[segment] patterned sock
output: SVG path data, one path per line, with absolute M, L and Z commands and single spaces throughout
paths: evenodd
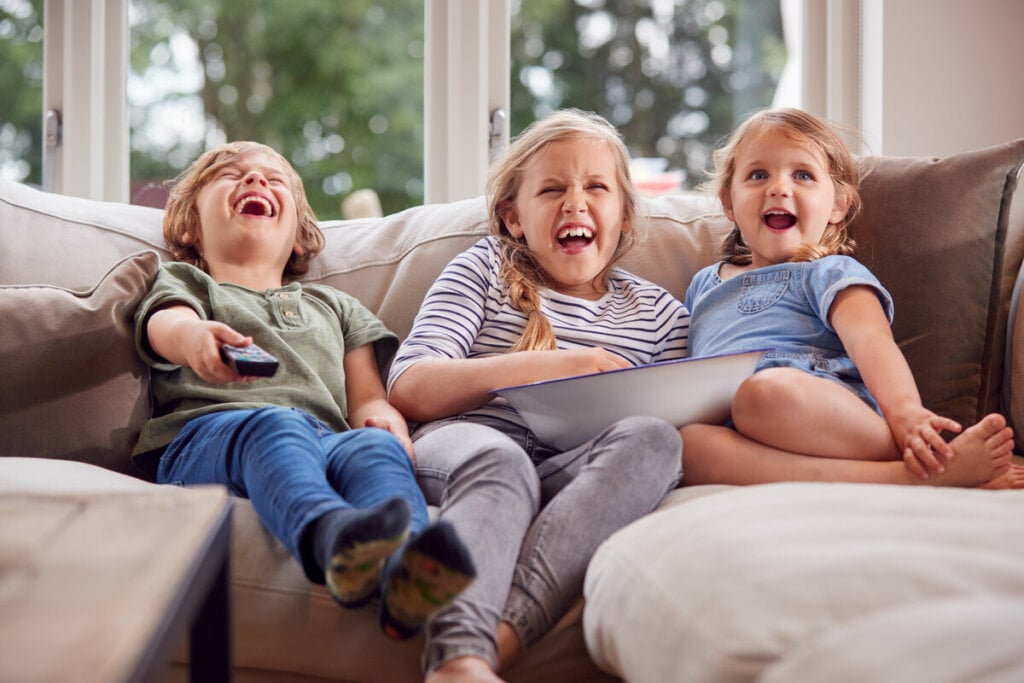
M 477 574 L 470 555 L 451 524 L 442 520 L 430 526 L 407 544 L 398 560 L 394 558 L 389 562 L 383 584 L 380 617 L 381 629 L 392 639 L 406 639 L 418 633 L 430 616 L 453 601 L 468 585 Z
M 327 588 L 336 601 L 344 607 L 359 607 L 369 602 L 377 593 L 385 559 L 397 550 L 407 538 L 410 515 L 408 504 L 402 499 L 395 497 L 373 508 L 361 510 L 345 509 L 329 513 L 317 521 L 313 534 L 314 552 L 324 571 Z

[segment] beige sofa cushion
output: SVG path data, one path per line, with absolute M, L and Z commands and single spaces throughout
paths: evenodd
M 134 310 L 156 276 L 160 257 L 149 250 L 120 261 L 89 290 L 78 292 L 47 285 L 0 285 L 0 319 L 5 327 L 0 339 L 0 431 L 3 436 L 3 455 L 70 459 L 94 463 L 119 472 L 135 472 L 129 456 L 143 424 L 151 414 L 147 368 L 134 351 L 132 318 Z
M 1008 313 L 1012 290 L 1024 256 L 1024 215 L 1015 191 L 1024 161 L 1024 139 L 1002 145 L 943 158 L 912 158 L 878 157 L 870 159 L 862 185 L 864 211 L 851 228 L 858 243 L 857 256 L 888 287 L 895 301 L 894 333 L 911 366 L 926 407 L 968 425 L 1002 407 Z M 1024 423 L 1009 416 L 1022 434 Z M 1024 395 L 1022 386 L 1014 395 Z
M 149 250 L 166 255 L 161 230 L 162 210 L 118 203 L 96 201 L 38 191 L 22 184 L 0 179 L 0 284 L 46 284 L 76 290 L 85 290 L 94 286 L 115 264 L 131 254 Z
M 789 483 L 680 493 L 686 504 L 671 505 L 618 532 L 600 547 L 589 567 L 585 583 L 584 631 L 588 647 L 599 666 L 629 681 L 711 681 L 733 683 L 752 681 L 788 653 L 832 631 L 892 609 L 933 604 L 940 600 L 1024 597 L 1024 529 L 1018 517 L 1024 506 L 1024 493 L 875 485 Z M 966 668 L 979 662 L 980 653 L 961 647 L 955 651 Z M 799 676 L 775 680 L 834 680 L 828 677 Z M 868 658 L 875 651 L 859 651 Z

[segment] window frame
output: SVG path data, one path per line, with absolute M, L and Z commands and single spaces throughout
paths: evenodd
M 424 165 L 425 203 L 447 202 L 481 195 L 492 154 L 509 142 L 511 0 L 425 0 Z M 52 163 L 55 192 L 109 201 L 129 201 L 129 128 L 127 110 L 127 78 L 129 53 L 128 0 L 45 0 L 43 111 L 60 110 L 63 121 L 62 143 L 43 164 Z M 861 128 L 877 121 L 876 105 L 864 107 L 863 74 L 882 68 L 880 55 L 864 60 L 862 26 L 880 30 L 876 22 L 864 23 L 879 0 L 785 0 L 799 13 L 800 75 L 800 102 L 787 102 L 835 121 Z M 492 114 L 499 110 L 507 113 L 503 124 L 491 130 Z M 864 108 L 872 114 L 862 121 Z
M 59 111 L 62 123 L 61 143 L 50 151 L 44 141 L 44 168 L 52 169 L 53 186 L 47 189 L 59 193 L 109 201 L 127 202 L 129 195 L 129 134 L 126 91 L 129 60 L 128 0 L 44 0 L 43 115 L 50 110 Z

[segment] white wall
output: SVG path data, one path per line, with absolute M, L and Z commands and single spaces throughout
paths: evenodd
M 863 129 L 868 147 L 874 152 L 900 156 L 918 155 L 939 156 L 980 148 L 1024 137 L 1024 3 L 1020 0 L 864 0 L 862 95 Z M 883 61 L 885 68 L 880 77 L 871 65 Z

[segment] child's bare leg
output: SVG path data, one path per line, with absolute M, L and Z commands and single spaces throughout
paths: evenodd
M 727 427 L 694 424 L 683 427 L 680 431 L 683 441 L 683 485 L 708 484 L 724 484 L 745 485 L 787 481 L 810 481 L 911 484 L 915 478 L 900 460 L 877 461 L 824 457 L 794 453 L 757 442 Z
M 877 461 L 811 456 L 789 452 L 757 442 L 727 427 L 693 424 L 680 429 L 683 440 L 683 485 L 712 483 L 744 485 L 784 481 L 840 481 L 866 483 L 921 484 L 975 487 L 990 482 L 1008 469 L 1012 452 L 1012 433 L 1001 416 L 991 415 L 954 438 L 951 444 L 956 454 L 943 474 L 933 474 L 925 481 L 908 471 L 902 461 Z
M 769 368 L 753 375 L 740 386 L 733 403 L 732 416 L 738 432 L 759 443 L 790 453 L 845 459 L 882 460 L 898 460 L 901 454 L 884 419 L 854 393 L 837 383 L 791 368 Z

